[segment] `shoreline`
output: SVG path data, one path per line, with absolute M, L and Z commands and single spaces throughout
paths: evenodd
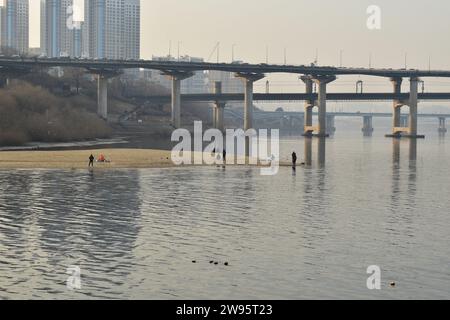
M 4 151 L 0 152 L 0 169 L 88 169 L 89 157 L 92 153 L 97 160 L 100 155 L 104 155 L 109 162 L 105 163 L 94 162 L 94 168 L 101 169 L 122 169 L 145 168 L 160 168 L 173 167 L 174 165 L 171 160 L 171 152 L 165 150 L 147 149 L 118 149 L 114 148 L 110 149 L 97 149 L 75 150 L 41 151 Z
M 213 167 L 217 165 L 195 164 L 177 165 L 172 162 L 171 155 L 171 151 L 154 149 L 128 149 L 113 148 L 109 149 L 64 150 L 44 151 L 0 151 L 0 170 L 11 169 L 65 169 L 69 170 L 84 169 L 88 169 L 89 157 L 92 153 L 97 160 L 103 154 L 108 162 L 94 162 L 94 169 L 128 169 L 167 168 L 190 167 L 200 166 Z M 228 164 L 228 166 L 240 166 L 263 167 L 266 165 L 252 165 Z M 293 166 L 290 164 L 281 162 L 278 166 L 282 167 Z M 297 167 L 303 167 L 299 163 Z

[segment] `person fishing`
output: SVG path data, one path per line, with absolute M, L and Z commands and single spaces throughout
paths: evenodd
M 294 169 L 296 168 L 296 164 L 298 159 L 297 156 L 297 155 L 294 151 L 292 154 L 292 164 Z
M 91 154 L 89 158 L 89 167 L 94 167 L 94 161 L 95 159 L 93 155 Z

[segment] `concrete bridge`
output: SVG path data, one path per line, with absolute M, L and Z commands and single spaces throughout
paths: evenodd
M 390 93 L 327 93 L 327 101 L 390 101 L 395 99 L 402 100 L 406 100 L 409 98 L 409 94 L 405 93 L 398 94 Z M 303 93 L 253 93 L 253 100 L 259 102 L 280 102 L 284 101 L 291 102 L 295 102 L 311 100 L 318 100 L 318 94 L 316 93 L 309 94 Z M 182 101 L 191 102 L 220 102 L 224 103 L 231 102 L 240 102 L 244 100 L 244 94 L 232 93 L 233 94 L 227 93 L 218 94 L 212 93 L 203 93 L 199 94 L 181 94 L 180 97 Z M 437 93 L 418 93 L 418 100 L 424 100 L 445 101 L 450 100 L 450 92 L 447 93 L 443 92 Z M 170 103 L 172 98 L 170 95 L 138 96 L 133 95 L 133 98 L 139 99 L 154 103 Z
M 327 85 L 336 80 L 337 76 L 352 75 L 359 75 L 383 77 L 392 82 L 393 88 L 392 94 L 393 108 L 393 114 L 392 137 L 404 137 L 417 138 L 424 137 L 418 134 L 417 125 L 419 93 L 419 86 L 422 82 L 421 78 L 429 77 L 450 78 L 450 71 L 440 70 L 392 69 L 358 68 L 338 68 L 329 66 L 303 65 L 298 66 L 290 65 L 279 65 L 236 63 L 207 63 L 135 60 L 86 60 L 61 58 L 57 59 L 17 58 L 9 58 L 1 57 L 0 62 L 0 73 L 6 75 L 10 72 L 31 72 L 36 68 L 63 67 L 70 67 L 83 68 L 98 76 L 98 113 L 102 118 L 107 119 L 107 79 L 119 75 L 123 69 L 134 69 L 138 68 L 158 70 L 172 79 L 172 92 L 171 96 L 172 112 L 172 123 L 174 127 L 180 127 L 181 121 L 181 81 L 190 77 L 197 71 L 213 70 L 235 73 L 236 77 L 241 78 L 245 85 L 245 92 L 243 96 L 244 106 L 244 130 L 253 128 L 253 103 L 255 99 L 253 88 L 254 82 L 263 79 L 268 73 L 283 73 L 298 74 L 306 85 L 305 98 L 304 135 L 314 136 L 327 137 L 327 100 L 330 98 L 327 93 Z M 218 129 L 223 129 L 223 113 L 224 105 L 223 101 L 218 100 L 214 111 L 215 123 Z M 407 127 L 401 124 L 401 109 L 404 105 L 409 107 L 409 118 Z M 401 93 L 401 85 L 404 79 L 409 79 L 410 89 L 408 94 Z M 318 108 L 318 126 L 313 126 L 312 119 L 314 106 Z M 362 81 L 357 81 L 357 89 L 363 95 L 363 88 Z M 217 83 L 215 95 L 222 95 L 221 85 Z M 313 86 L 314 82 L 318 88 L 317 95 L 313 94 Z M 447 98 L 445 94 L 441 97 Z
M 386 118 L 393 117 L 391 113 L 354 112 L 328 112 L 326 118 L 327 129 L 326 133 L 331 136 L 336 132 L 335 121 L 335 117 L 357 117 L 362 119 L 362 131 L 365 136 L 372 136 L 374 131 L 373 122 L 373 118 Z M 254 111 L 254 120 L 258 122 L 269 121 L 280 121 L 280 119 L 286 120 L 288 123 L 292 123 L 294 119 L 304 123 L 305 116 L 305 112 L 297 112 L 277 111 L 273 112 L 261 111 Z M 450 114 L 419 113 L 417 118 L 433 118 L 438 120 L 438 132 L 443 135 L 447 133 L 446 120 L 450 118 Z M 400 121 L 401 126 L 406 127 L 408 126 L 409 117 L 405 114 L 401 114 Z M 229 115 L 234 117 L 243 118 L 243 115 L 237 111 L 233 111 L 229 110 Z M 313 113 L 313 115 L 318 116 L 318 113 Z

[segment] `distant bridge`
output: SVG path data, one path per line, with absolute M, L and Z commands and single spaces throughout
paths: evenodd
M 381 117 L 392 118 L 392 113 L 367 112 L 328 112 L 326 116 L 339 117 Z M 305 113 L 303 112 L 276 111 L 255 111 L 254 114 L 255 118 L 274 117 L 304 117 Z M 424 118 L 450 118 L 450 114 L 419 113 L 417 117 Z M 407 116 L 407 114 L 403 114 L 402 116 Z M 314 115 L 318 115 L 318 113 L 314 113 Z
M 327 93 L 327 101 L 381 101 L 406 100 L 410 97 L 408 93 L 397 94 L 391 93 Z M 318 94 L 295 93 L 253 93 L 253 101 L 264 102 L 291 101 L 289 102 L 317 100 L 318 98 Z M 206 93 L 202 94 L 181 94 L 181 100 L 187 102 L 217 102 L 221 103 L 230 102 L 242 102 L 244 99 L 244 94 L 231 94 L 227 93 L 219 94 L 213 94 Z M 450 93 L 440 92 L 442 93 L 418 93 L 418 100 L 450 100 Z M 139 99 L 154 103 L 171 103 L 171 95 L 155 95 L 153 96 L 133 96 L 133 98 Z

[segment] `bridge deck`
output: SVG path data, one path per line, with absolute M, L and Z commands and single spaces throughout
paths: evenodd
M 19 69 L 39 67 L 75 67 L 101 71 L 124 69 L 149 69 L 173 72 L 188 71 L 207 71 L 211 70 L 240 73 L 254 73 L 258 74 L 275 73 L 285 73 L 311 75 L 361 75 L 387 77 L 399 77 L 403 78 L 420 77 L 443 77 L 450 78 L 450 71 L 444 70 L 390 69 L 360 68 L 340 68 L 329 66 L 284 65 L 264 64 L 232 63 L 218 63 L 167 61 L 141 60 L 106 60 L 84 59 L 52 58 L 42 58 L 0 57 L 0 67 L 7 69 Z
M 327 96 L 327 100 L 332 101 L 380 101 L 405 100 L 409 99 L 409 94 L 379 93 L 365 93 L 361 94 L 351 93 L 329 93 Z M 244 101 L 244 94 L 182 94 L 180 98 L 184 101 L 193 102 L 213 102 Z M 274 93 L 270 94 L 258 93 L 254 93 L 254 101 L 294 101 L 317 100 L 319 96 L 316 94 L 286 93 Z M 423 93 L 419 94 L 419 100 L 450 100 L 450 93 L 444 93 Z M 168 103 L 172 100 L 170 95 L 159 95 L 157 96 L 134 96 L 135 98 L 157 103 Z

